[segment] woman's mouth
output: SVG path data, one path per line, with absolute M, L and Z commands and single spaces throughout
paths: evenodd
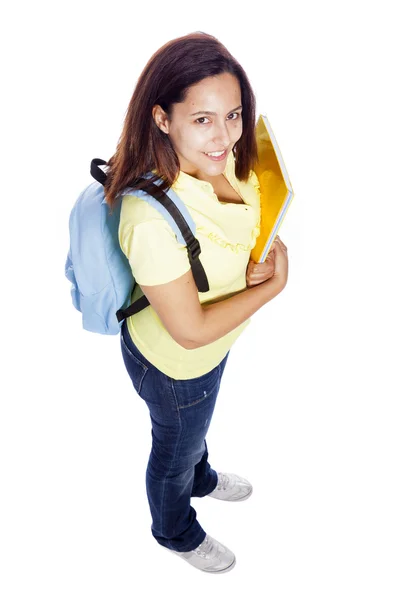
M 227 155 L 227 149 L 221 152 L 204 153 L 208 158 L 214 161 L 221 161 L 225 159 Z

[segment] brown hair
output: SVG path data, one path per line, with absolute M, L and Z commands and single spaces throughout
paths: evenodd
M 107 180 L 105 186 L 105 194 L 108 205 L 113 209 L 118 197 L 126 187 L 146 190 L 148 183 L 153 183 L 161 178 L 160 188 L 165 192 L 175 182 L 180 170 L 179 160 L 168 136 L 159 129 L 152 116 L 152 108 L 158 103 L 168 115 L 172 104 L 184 101 L 189 87 L 208 77 L 224 73 L 230 73 L 238 79 L 241 88 L 243 129 L 242 135 L 234 147 L 236 162 L 235 173 L 237 178 L 242 181 L 248 179 L 257 159 L 257 150 L 255 134 L 255 96 L 244 69 L 222 44 L 214 36 L 201 32 L 195 32 L 170 41 L 160 48 L 150 59 L 139 77 L 127 110 L 122 132 L 115 153 L 107 163 Z M 139 178 L 154 169 L 157 173 L 145 181 L 137 182 Z

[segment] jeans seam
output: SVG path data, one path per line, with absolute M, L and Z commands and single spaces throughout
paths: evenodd
M 165 497 L 166 481 L 172 469 L 172 465 L 174 464 L 178 451 L 182 445 L 183 435 L 182 428 L 182 424 L 180 416 L 179 409 L 178 410 L 178 416 L 180 428 L 180 433 L 179 440 L 176 446 L 173 458 L 169 469 L 164 478 L 163 483 L 162 495 L 161 500 L 160 523 L 160 528 L 163 532 L 164 518 L 164 501 Z M 171 378 L 169 378 L 173 392 L 174 397 L 176 402 L 176 397 L 174 392 Z
M 140 378 L 138 386 L 138 392 L 139 396 L 142 388 L 144 378 L 148 372 L 149 368 L 140 361 L 131 351 L 124 340 L 122 334 L 120 340 L 121 342 L 121 346 L 122 350 L 126 352 L 133 362 L 138 365 L 142 368 L 142 375 Z
M 179 421 L 179 424 L 182 428 L 182 425 L 180 413 L 180 409 L 173 382 L 172 378 L 169 378 L 170 384 L 175 405 Z
M 145 364 L 132 352 L 128 346 L 127 342 L 126 342 L 122 333 L 121 334 L 121 341 L 123 345 L 126 349 L 127 351 L 134 359 L 139 365 L 143 367 L 143 368 L 147 373 L 147 370 L 150 368 Z

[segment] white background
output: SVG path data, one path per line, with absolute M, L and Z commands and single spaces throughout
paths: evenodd
M 308 2 L 218 3 L 205 1 L 198 3 L 77 2 L 73 3 L 19 2 L 2 15 L 1 167 L 2 353 L 0 445 L 0 531 L 1 597 L 5 600 L 38 598 L 88 600 L 243 598 L 330 600 L 378 599 L 397 600 L 400 596 L 399 382 L 398 248 L 399 160 L 398 28 L 393 2 Z M 289 251 L 289 282 L 282 294 L 261 309 L 231 352 L 208 437 L 211 465 L 218 470 L 236 472 L 251 480 L 255 492 L 247 502 L 234 504 L 207 498 L 192 501 L 204 530 L 236 552 L 237 567 L 219 578 L 197 571 L 156 543 L 150 532 L 151 520 L 145 490 L 145 473 L 151 440 L 148 409 L 134 391 L 121 359 L 118 337 L 101 336 L 83 331 L 79 313 L 73 309 L 63 268 L 68 248 L 68 216 L 79 192 L 91 182 L 89 167 L 92 157 L 109 158 L 114 152 L 135 82 L 151 54 L 170 39 L 198 30 L 216 35 L 243 65 L 257 94 L 258 112 L 267 113 L 285 161 L 296 194 L 279 234 Z

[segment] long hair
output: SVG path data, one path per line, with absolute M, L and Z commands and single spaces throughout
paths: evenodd
M 160 130 L 153 119 L 152 112 L 154 105 L 159 104 L 168 116 L 172 104 L 183 102 L 190 87 L 207 77 L 229 72 L 236 77 L 240 85 L 243 109 L 242 113 L 243 131 L 234 148 L 236 177 L 243 182 L 248 179 L 258 157 L 255 134 L 255 96 L 244 69 L 215 36 L 200 32 L 196 32 L 169 41 L 153 54 L 139 77 L 127 110 L 121 135 L 118 142 L 116 152 L 107 163 L 107 180 L 105 186 L 105 195 L 107 203 L 112 211 L 120 193 L 127 187 L 146 190 L 147 186 L 161 178 L 160 188 L 165 192 L 176 181 L 180 170 L 179 159 L 168 136 Z M 138 180 L 154 169 L 157 173 L 145 180 Z

